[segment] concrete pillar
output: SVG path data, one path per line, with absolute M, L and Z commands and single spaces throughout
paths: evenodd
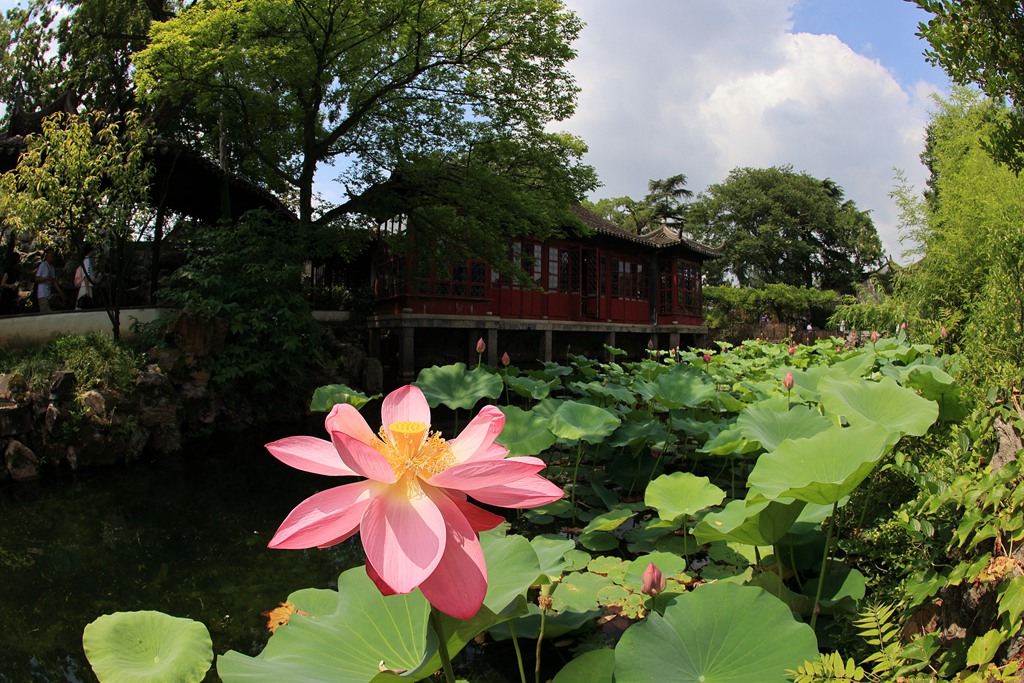
M 606 345 L 614 348 L 616 345 L 616 331 L 610 331 L 606 333 L 605 343 Z M 614 355 L 609 351 L 605 349 L 605 362 L 613 362 L 615 359 Z

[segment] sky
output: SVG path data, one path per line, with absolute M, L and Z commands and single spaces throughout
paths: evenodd
M 927 45 L 916 36 L 917 24 L 930 16 L 908 0 L 563 0 L 586 24 L 575 46 L 579 55 L 570 66 L 581 89 L 575 116 L 550 127 L 580 135 L 590 148 L 583 161 L 596 167 L 602 185 L 589 198 L 629 196 L 639 200 L 646 194 L 648 181 L 683 173 L 695 194 L 725 179 L 733 168 L 791 165 L 795 171 L 834 180 L 860 209 L 870 211 L 887 254 L 903 264 L 909 260 L 899 239 L 897 210 L 889 196 L 897 168 L 920 190 L 928 174 L 919 161 L 932 93 L 949 91 L 945 73 L 927 64 L 922 53 Z M 0 12 L 16 4 L 16 0 L 0 0 Z M 323 168 L 324 179 L 335 174 Z
M 590 198 L 629 196 L 638 200 L 646 194 L 648 181 L 685 173 L 688 187 L 696 193 L 725 180 L 732 168 L 792 165 L 794 170 L 837 182 L 861 210 L 869 210 L 888 255 L 905 264 L 908 244 L 900 244 L 897 209 L 889 196 L 898 168 L 920 190 L 928 174 L 919 161 L 933 93 L 948 93 L 948 78 L 922 57 L 927 44 L 915 35 L 918 23 L 930 15 L 905 0 L 564 0 L 586 24 L 576 45 L 579 55 L 570 67 L 581 89 L 576 115 L 551 127 L 581 136 L 590 148 L 583 160 L 596 168 L 602 185 Z

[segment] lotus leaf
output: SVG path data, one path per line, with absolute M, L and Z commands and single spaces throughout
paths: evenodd
M 179 618 L 155 611 L 136 611 L 103 615 L 86 626 L 83 633 L 83 648 L 96 677 L 103 683 L 196 683 L 203 680 L 213 661 L 212 641 L 205 625 L 190 619 Z
M 714 582 L 679 596 L 666 607 L 664 617 L 656 613 L 627 629 L 616 648 L 614 678 L 617 683 L 659 683 L 663 681 L 717 683 L 769 683 L 787 681 L 786 671 L 817 658 L 817 645 L 813 631 L 805 624 L 795 621 L 786 605 L 759 588 Z
M 852 611 L 856 609 L 858 603 L 864 598 L 866 590 L 865 577 L 857 570 L 838 562 L 830 562 L 824 576 L 820 605 L 823 612 L 832 611 Z M 817 588 L 817 579 L 804 583 L 804 594 L 808 597 L 813 599 Z
M 913 390 L 900 386 L 890 378 L 884 378 L 878 382 L 862 380 L 823 380 L 820 386 L 822 407 L 830 414 L 843 417 L 852 427 L 878 425 L 891 432 L 889 443 L 894 444 L 901 435 L 922 436 L 939 416 L 937 403 L 918 396 Z
M 637 400 L 637 396 L 631 390 L 624 386 L 611 382 L 607 384 L 595 381 L 592 381 L 588 383 L 576 382 L 571 385 L 572 390 L 597 398 L 606 399 L 632 406 Z
M 718 504 L 725 498 L 725 491 L 710 483 L 709 477 L 699 477 L 687 472 L 676 472 L 669 475 L 661 475 L 649 484 L 645 493 L 645 504 L 658 510 L 659 517 L 667 521 L 676 522 L 692 516 L 699 511 Z
M 784 440 L 788 438 L 795 439 L 808 438 L 829 428 L 832 422 L 813 409 L 800 405 L 793 406 L 788 409 L 783 400 L 761 402 L 747 407 L 737 418 L 736 429 L 742 436 L 751 441 L 759 443 L 765 450 L 772 451 Z
M 613 673 L 615 658 L 614 650 L 604 648 L 588 651 L 572 660 L 555 676 L 553 683 L 613 683 Z
M 571 611 L 576 612 L 588 612 L 597 608 L 598 604 L 597 595 L 599 591 L 613 582 L 606 577 L 588 572 L 576 572 L 564 577 L 562 581 L 556 584 L 551 596 L 553 609 L 559 612 Z
M 694 535 L 701 543 L 718 540 L 733 541 L 755 546 L 771 546 L 780 540 L 790 529 L 805 505 L 804 501 L 781 499 L 754 503 L 743 500 L 731 500 L 723 510 L 706 515 L 694 529 Z
M 555 436 L 575 441 L 581 440 L 591 443 L 599 443 L 612 434 L 622 421 L 615 414 L 602 408 L 572 401 L 563 403 L 559 406 L 549 421 L 548 428 Z
M 356 409 L 360 409 L 369 401 L 381 398 L 381 393 L 369 397 L 343 384 L 333 384 L 319 387 L 314 392 L 310 406 L 310 411 L 329 412 L 336 404 L 352 404 Z
M 701 370 L 682 365 L 676 365 L 668 372 L 657 377 L 653 383 L 655 394 L 652 399 L 669 409 L 676 409 L 686 407 L 694 407 L 711 400 L 716 396 L 717 391 L 715 387 Z
M 759 444 L 749 442 L 735 425 L 734 425 L 721 431 L 707 440 L 699 450 L 703 452 L 718 455 L 737 455 L 752 452 L 759 450 Z
M 597 552 L 605 552 L 617 548 L 619 544 L 618 538 L 610 532 L 600 531 L 596 532 L 585 532 L 580 534 L 579 539 L 580 544 L 589 550 Z
M 545 534 L 536 536 L 529 540 L 538 558 L 540 567 L 540 574 L 548 583 L 557 580 L 568 567 L 568 563 L 565 558 L 565 554 L 576 547 L 574 542 L 561 536 Z
M 516 619 L 502 622 L 487 631 L 496 640 L 506 640 L 511 639 L 513 625 L 517 638 L 535 639 L 539 636 L 541 621 L 540 608 L 534 603 L 529 603 L 526 614 Z M 553 613 L 549 611 L 544 620 L 544 638 L 557 638 L 573 632 L 585 626 L 601 616 L 602 610 L 595 609 L 588 612 L 575 612 Z
M 850 494 L 870 473 L 887 449 L 890 432 L 881 426 L 841 428 L 835 426 L 810 438 L 783 441 L 777 449 L 760 457 L 748 477 L 751 490 L 747 497 L 752 502 L 785 498 L 794 498 L 811 503 L 834 504 Z
M 556 438 L 547 428 L 548 418 L 533 411 L 526 411 L 514 406 L 498 406 L 506 419 L 504 427 L 496 440 L 500 444 L 508 448 L 510 457 L 533 456 L 544 452 L 555 442 Z
M 629 508 L 618 508 L 600 514 L 593 518 L 584 529 L 584 533 L 602 531 L 613 531 L 635 515 L 635 511 Z
M 529 377 L 517 377 L 507 376 L 506 381 L 510 389 L 518 395 L 536 400 L 540 400 L 546 398 L 552 390 L 560 385 L 560 379 L 554 378 L 548 380 Z
M 414 384 L 421 389 L 431 408 L 442 404 L 454 410 L 461 409 L 470 409 L 484 397 L 498 398 L 504 390 L 504 383 L 500 376 L 491 373 L 480 366 L 470 371 L 463 362 L 442 366 L 434 366 L 421 370 Z

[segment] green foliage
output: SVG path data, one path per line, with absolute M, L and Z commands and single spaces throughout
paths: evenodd
M 187 244 L 188 262 L 175 272 L 167 286 L 160 290 L 162 302 L 183 311 L 225 321 L 228 328 L 227 347 L 213 359 L 213 381 L 222 388 L 259 399 L 280 398 L 281 390 L 292 390 L 305 385 L 307 374 L 319 357 L 321 331 L 302 295 L 300 283 L 304 241 L 302 232 L 296 224 L 285 224 L 263 213 L 251 212 L 236 224 L 223 224 L 216 227 L 190 226 Z
M 832 314 L 840 297 L 835 291 L 778 283 L 770 283 L 757 287 L 708 286 L 702 290 L 708 306 L 707 315 L 710 327 L 720 328 L 727 322 L 745 321 L 751 323 L 757 322 L 763 314 L 782 322 L 794 324 L 811 320 L 823 320 Z
M 156 611 L 137 611 L 103 615 L 86 626 L 83 635 L 83 647 L 93 669 L 101 683 L 200 683 L 211 665 L 214 655 L 210 635 L 206 626 L 190 619 L 178 618 Z
M 819 180 L 786 166 L 765 169 L 735 168 L 725 181 L 711 186 L 689 205 L 686 228 L 696 238 L 721 248 L 723 256 L 704 265 L 708 283 L 721 284 L 733 278 L 743 287 L 775 283 L 847 291 L 869 271 L 881 263 L 882 252 L 881 243 L 868 213 L 858 210 L 854 202 L 844 199 L 842 188 L 829 179 Z
M 596 214 L 613 222 L 630 232 L 641 234 L 657 229 L 663 224 L 677 227 L 684 222 L 688 206 L 684 202 L 692 196 L 692 192 L 685 187 L 688 178 L 682 174 L 678 174 L 665 179 L 651 179 L 648 184 L 649 192 L 642 200 L 634 200 L 628 196 L 616 198 L 603 198 L 594 203 L 584 199 L 582 205 Z
M 54 371 L 67 370 L 75 373 L 78 386 L 85 389 L 104 387 L 127 393 L 133 390 L 136 371 L 141 367 L 143 360 L 126 345 L 115 341 L 106 335 L 92 334 L 86 336 L 64 335 L 43 346 L 16 352 L 0 353 L 0 372 L 16 374 L 24 378 L 30 389 L 35 390 L 47 387 Z

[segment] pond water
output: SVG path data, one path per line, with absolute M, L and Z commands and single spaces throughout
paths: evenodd
M 0 600 L 5 618 L 0 633 L 0 681 L 23 683 L 27 681 L 96 681 L 80 647 L 84 626 L 106 612 L 152 609 L 201 621 L 209 628 L 217 654 L 232 649 L 253 655 L 260 651 L 269 636 L 261 612 L 274 608 L 293 591 L 308 586 L 333 587 L 340 572 L 363 561 L 357 539 L 327 550 L 271 551 L 265 546 L 290 509 L 315 491 L 334 485 L 331 479 L 296 471 L 276 461 L 262 446 L 265 442 L 301 431 L 291 428 L 190 442 L 184 455 L 164 461 L 82 472 L 25 484 L 0 483 Z M 207 681 L 219 680 L 212 671 Z

